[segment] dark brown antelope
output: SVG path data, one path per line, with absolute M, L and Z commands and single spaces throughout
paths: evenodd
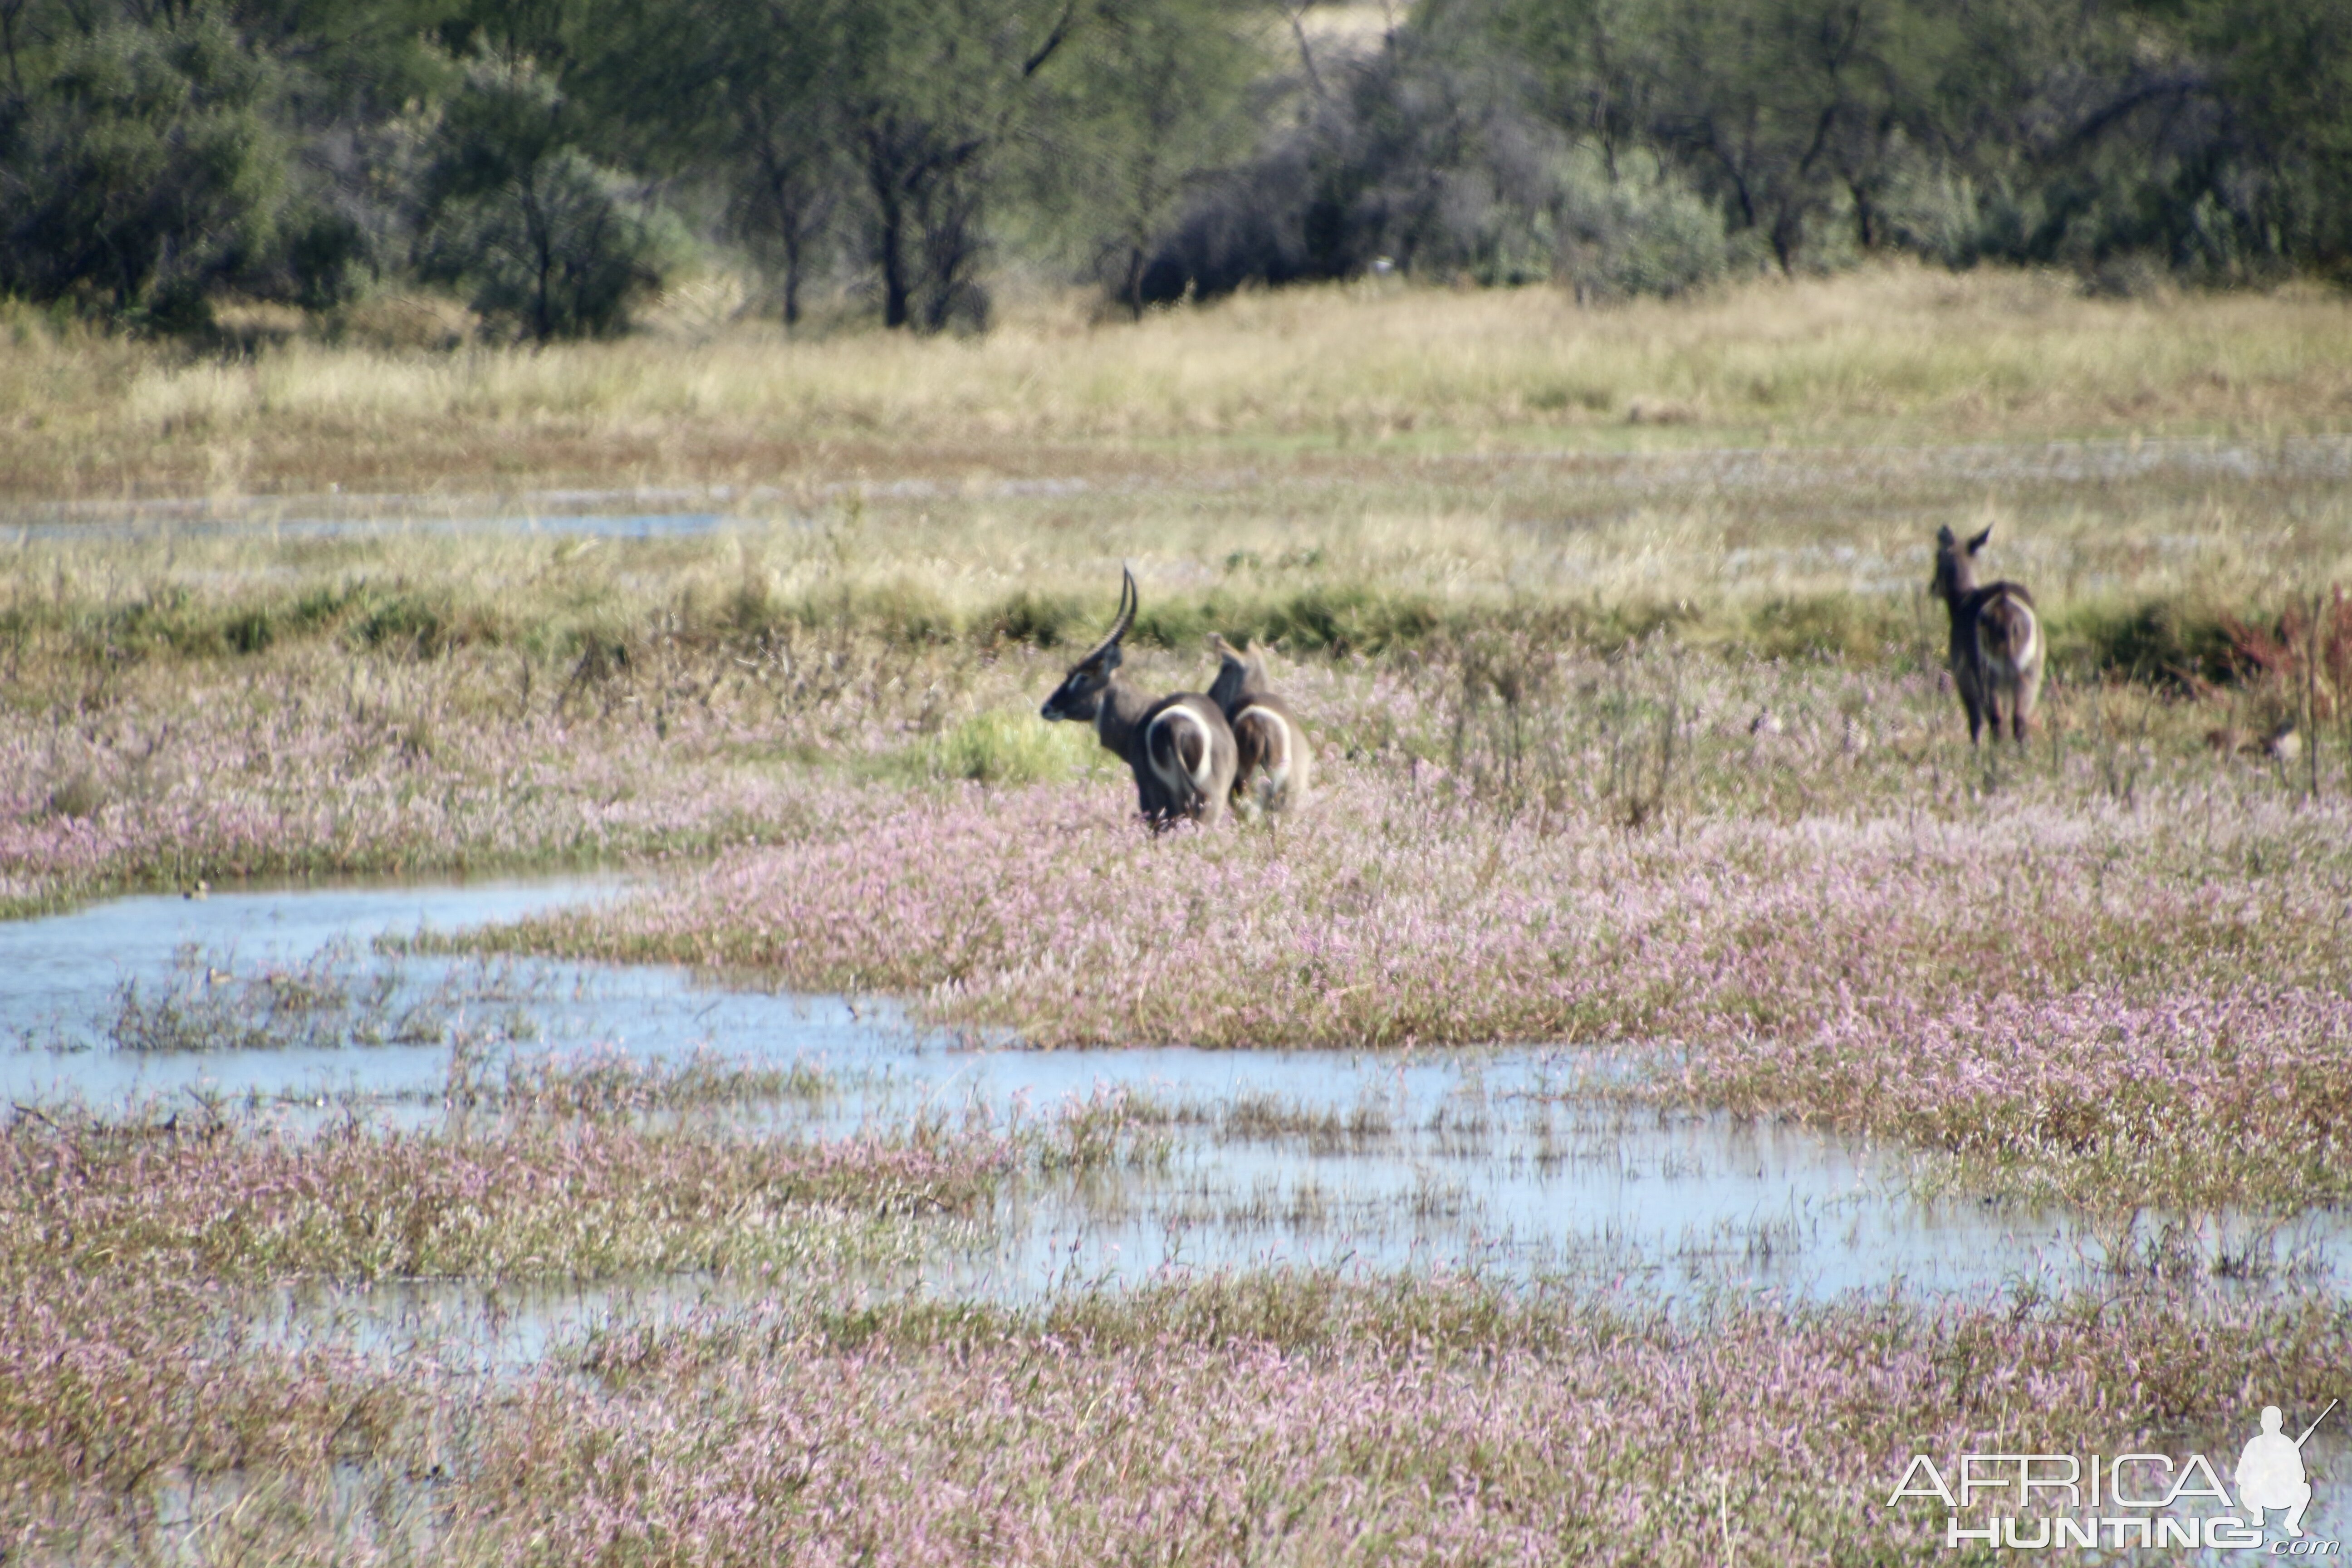
M 1138 596 L 1131 573 L 1123 572 L 1120 608 L 1111 631 L 1071 669 L 1040 710 L 1044 720 L 1093 721 L 1102 745 L 1127 763 L 1135 775 L 1141 815 L 1157 829 L 1187 816 L 1211 825 L 1223 818 L 1237 766 L 1234 736 L 1221 709 L 1205 695 L 1181 692 L 1151 700 L 1119 682 L 1120 644 L 1137 615 Z
M 2038 700 L 2043 668 L 2042 641 L 2031 594 L 2021 584 L 2002 581 L 1980 587 L 1975 583 L 1975 557 L 1990 537 L 1990 526 L 1962 544 L 1948 526 L 1939 528 L 1932 588 L 1947 604 L 1950 617 L 1949 668 L 1968 716 L 1972 745 L 1989 721 L 1997 742 L 2006 712 L 2012 738 L 2024 742 Z
M 1226 716 L 1237 743 L 1237 765 L 1232 791 L 1237 803 L 1250 799 L 1267 811 L 1283 811 L 1302 803 L 1311 784 L 1312 753 L 1307 733 L 1284 700 L 1268 689 L 1262 653 L 1238 651 L 1219 634 L 1211 633 L 1208 644 L 1220 658 L 1222 667 L 1207 695 Z

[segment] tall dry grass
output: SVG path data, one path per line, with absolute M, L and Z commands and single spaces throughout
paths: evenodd
M 119 511 L 0 539 L 0 662 L 25 700 L 50 681 L 76 684 L 154 656 L 217 658 L 311 639 L 428 658 L 464 644 L 499 646 L 566 668 L 592 644 L 756 642 L 787 628 L 805 645 L 878 635 L 916 655 L 944 643 L 1066 648 L 1107 625 L 1122 563 L 1134 567 L 1144 594 L 1137 642 L 1194 657 L 1207 629 L 1279 640 L 1292 656 L 1374 654 L 1499 622 L 1595 648 L 1662 629 L 1699 648 L 1939 668 L 1945 614 L 1926 590 L 1934 528 L 1994 529 L 1990 570 L 2032 586 L 2063 674 L 2226 680 L 2231 622 L 2259 627 L 2352 576 L 2352 445 L 2319 439 L 2280 447 L 1916 450 L 1493 462 L 1443 458 L 1369 475 L 1209 475 L 1038 493 L 982 485 L 815 485 L 750 498 L 438 498 L 401 502 L 374 531 L 321 538 L 299 530 L 332 506 L 297 501 L 213 510 L 239 530 L 148 511 L 126 535 Z M 631 540 L 533 531 L 538 515 L 630 506 L 723 511 L 701 534 Z
M 1127 324 L 1100 323 L 1079 297 L 1029 306 L 982 340 L 960 341 L 857 332 L 792 342 L 760 325 L 541 349 L 387 352 L 301 341 L 227 361 L 52 331 L 22 315 L 0 325 L 0 495 L 18 501 L 110 495 L 595 483 L 757 483 L 908 463 L 945 473 L 1118 459 L 1184 463 L 1207 449 L 1276 460 L 1310 452 L 1375 456 L 1566 445 L 1606 449 L 1734 441 L 1939 441 L 2073 434 L 2282 434 L 2335 428 L 2352 412 L 2352 310 L 2319 290 L 2115 300 L 2084 298 L 2070 279 L 1988 271 L 1960 276 L 1902 264 L 1829 279 L 1752 280 L 1690 300 L 1585 310 L 1552 289 L 1463 292 L 1362 285 L 1254 294 Z

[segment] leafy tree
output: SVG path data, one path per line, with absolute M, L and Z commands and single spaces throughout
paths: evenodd
M 839 109 L 844 143 L 862 178 L 874 260 L 880 278 L 886 326 L 941 330 L 956 318 L 983 319 L 986 302 L 974 276 L 986 244 L 984 214 L 997 172 L 994 162 L 1031 106 L 1031 87 L 1089 20 L 1079 0 L 850 0 L 842 12 Z
M 2252 247 L 2273 256 L 2305 258 L 2331 269 L 2352 272 L 2352 7 L 2337 0 L 2200 0 L 2188 9 L 2181 27 L 2191 54 L 2207 64 L 2210 92 L 2221 110 L 2231 155 L 2215 169 L 2208 188 L 2215 200 L 2226 203 Z
M 49 69 L 0 128 L 0 285 L 39 300 L 87 296 L 168 329 L 199 323 L 208 289 L 263 276 L 284 258 L 284 242 L 301 218 L 289 170 L 295 144 L 275 112 L 285 75 L 275 58 L 249 47 L 217 14 L 201 12 L 152 26 L 110 24 L 60 43 Z
M 1621 155 L 1644 139 L 1649 126 L 1649 99 L 1662 75 L 1654 53 L 1662 41 L 1654 25 L 1654 0 L 1440 0 L 1425 13 L 1424 26 L 1465 53 L 1482 47 L 1513 65 L 1522 82 L 1523 101 L 1538 118 L 1596 147 L 1610 178 L 1617 177 Z
M 923 331 L 984 319 L 990 255 L 1091 268 L 1129 310 L 1186 289 L 1346 275 L 1375 262 L 1499 281 L 1550 275 L 1583 289 L 1673 291 L 1769 252 L 1788 268 L 1852 247 L 1906 247 L 1959 266 L 1983 256 L 2063 263 L 2122 282 L 2155 263 L 2218 282 L 2313 266 L 2352 279 L 2352 5 L 2344 0 L 1412 0 L 1377 39 L 1309 49 L 1296 0 L 0 0 L 0 290 L 99 309 L 152 327 L 200 324 L 224 289 L 330 305 L 371 268 L 450 283 L 527 337 L 615 331 L 661 273 L 670 210 L 741 241 L 777 279 L 788 323 L 818 270 L 848 254 L 868 269 L 885 323 Z
M 1745 5 L 1714 5 L 1704 0 L 1669 0 L 1663 19 L 1662 79 L 1655 96 L 1654 128 L 1663 142 L 1684 156 L 1723 199 L 1735 228 L 1759 230 L 1784 269 L 1792 267 L 1814 224 L 1832 209 L 1841 185 L 1861 204 L 1856 217 L 1864 243 L 1875 240 L 1873 206 L 1902 88 L 1892 48 L 1899 20 L 1895 0 L 1751 0 Z
M 577 145 L 578 134 L 567 100 L 552 83 L 530 66 L 487 63 L 475 67 L 446 109 L 424 183 L 428 217 L 418 258 L 425 277 L 469 287 L 475 309 L 538 340 L 612 332 L 625 325 L 629 305 L 659 284 L 659 237 L 628 200 L 622 177 L 594 163 Z
M 438 99 L 457 84 L 449 54 L 436 42 L 456 15 L 459 0 L 233 0 L 226 11 L 250 46 L 270 51 L 290 68 L 283 109 L 300 131 L 314 133 L 340 126 L 347 129 L 399 112 L 411 102 Z M 140 0 L 120 0 L 130 9 Z
M 1253 89 L 1269 72 L 1255 8 L 1229 0 L 1128 0 L 1103 7 L 1073 55 L 1057 91 L 1043 96 L 1031 142 L 1031 189 L 1038 205 L 1078 230 L 1103 262 L 1118 300 L 1140 316 L 1145 269 L 1152 248 L 1209 175 L 1246 157 L 1257 132 Z
M 658 82 L 671 134 L 687 162 L 717 173 L 730 227 L 779 281 L 786 325 L 801 321 L 803 291 L 856 174 L 845 154 L 840 75 L 848 8 L 841 0 L 698 0 L 681 16 L 664 16 L 657 35 L 646 37 L 635 56 L 646 78 Z

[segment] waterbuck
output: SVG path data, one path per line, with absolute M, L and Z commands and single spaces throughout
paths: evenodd
M 1151 700 L 1120 683 L 1117 672 L 1122 658 L 1120 643 L 1135 618 L 1139 600 L 1131 572 L 1123 571 L 1120 607 L 1111 631 L 1075 666 L 1039 710 L 1045 721 L 1093 721 L 1102 745 L 1127 762 L 1135 776 L 1141 814 L 1157 830 L 1185 816 L 1211 825 L 1222 819 L 1233 787 L 1237 758 L 1234 736 L 1221 709 L 1205 695 L 1181 692 Z
M 1932 588 L 1946 603 L 1950 616 L 1949 668 L 1968 716 L 1972 745 L 1989 720 L 1996 740 L 2000 739 L 2005 710 L 2013 739 L 2023 743 L 2037 703 L 2043 671 L 2043 645 L 2032 596 L 2022 585 L 2002 581 L 1980 587 L 1975 582 L 1975 557 L 1991 535 L 1990 525 L 1962 544 L 1948 526 L 1939 527 Z
M 1232 789 L 1236 802 L 1254 798 L 1263 809 L 1283 811 L 1302 802 L 1311 784 L 1312 752 L 1307 731 L 1285 701 L 1267 689 L 1263 654 L 1238 651 L 1219 634 L 1210 633 L 1209 645 L 1221 659 L 1220 670 L 1207 694 L 1226 716 L 1235 738 L 1238 762 Z

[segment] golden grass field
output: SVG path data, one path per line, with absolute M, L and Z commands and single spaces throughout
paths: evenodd
M 2352 319 L 2337 297 L 2316 289 L 2122 300 L 2086 299 L 2070 278 L 1990 271 L 1956 275 L 1901 265 L 1826 279 L 1758 280 L 1688 300 L 1585 309 L 1554 289 L 1456 291 L 1362 285 L 1258 293 L 1127 323 L 1101 322 L 1079 296 L 1029 304 L 982 339 L 940 341 L 861 331 L 794 342 L 757 324 L 703 326 L 533 351 L 387 352 L 300 340 L 228 362 L 13 321 L 0 378 L 0 490 L 12 502 L 165 495 L 695 484 L 789 485 L 882 471 L 938 477 L 1159 471 L 1208 459 L 1391 473 L 1427 455 L 2217 435 L 2252 442 L 2340 426 L 2352 411 Z
M 1105 613 L 1123 560 L 1145 583 L 1148 630 L 1189 639 L 1196 622 L 1279 633 L 1297 621 L 1265 608 L 1313 600 L 1366 621 L 1309 641 L 1378 641 L 1381 604 L 1404 595 L 1423 611 L 1570 606 L 1597 643 L 1662 623 L 1769 654 L 1931 648 L 1941 612 L 1924 596 L 1927 542 L 1937 525 L 1996 526 L 1995 569 L 2034 584 L 2062 651 L 2121 669 L 2180 662 L 2173 632 L 2101 653 L 2132 616 L 2261 618 L 2352 574 L 2342 427 L 2352 406 L 2352 310 L 2325 290 L 2093 300 L 2065 277 L 1895 266 L 1828 279 L 1758 280 L 1689 300 L 1583 310 L 1555 290 L 1459 291 L 1367 285 L 1254 294 L 1127 324 L 1098 323 L 1077 297 L 1030 302 L 983 340 L 930 340 L 846 331 L 789 342 L 771 328 L 673 310 L 665 327 L 618 342 L 531 350 L 390 351 L 301 339 L 226 360 L 10 319 L 0 369 L 0 523 L 27 524 L 5 591 L 100 605 L 243 595 L 362 576 L 425 587 L 543 626 L 737 601 L 877 605 L 892 627 L 968 626 L 1023 600 L 1076 636 Z M 584 511 L 722 512 L 721 534 L 579 565 L 579 542 L 403 535 L 283 542 L 175 529 L 177 521 L 366 516 L 434 524 Z M 77 524 L 130 517 L 142 532 L 76 543 Z

